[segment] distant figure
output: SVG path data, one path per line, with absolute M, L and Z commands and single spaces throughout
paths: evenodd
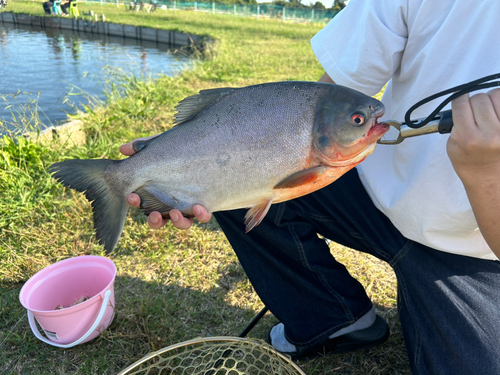
M 44 11 L 47 14 L 51 14 L 52 12 L 53 2 L 51 1 L 47 1 L 42 4 Z M 7 1 L 5 0 L 0 0 L 1 1 Z
M 7 0 L 0 0 L 0 9 L 3 8 L 5 8 L 7 5 Z
M 334 9 L 339 11 L 343 9 L 346 5 L 344 0 L 335 0 L 332 9 Z
M 69 13 L 68 9 L 70 8 L 72 0 L 67 0 L 69 1 L 61 1 L 61 10 L 63 14 L 68 15 Z

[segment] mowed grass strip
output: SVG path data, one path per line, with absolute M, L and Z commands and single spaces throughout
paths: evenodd
M 112 325 L 94 341 L 69 349 L 58 349 L 42 343 L 31 333 L 24 310 L 18 298 L 21 287 L 35 272 L 59 260 L 81 255 L 105 255 L 93 236 L 90 205 L 81 194 L 63 188 L 50 177 L 47 170 L 52 163 L 71 158 L 120 158 L 119 145 L 140 136 L 155 134 L 171 127 L 175 106 L 178 101 L 203 89 L 228 86 L 241 86 L 279 80 L 317 80 L 323 73 L 311 50 L 309 40 L 323 25 L 302 24 L 182 11 L 130 12 L 122 8 L 79 3 L 80 10 L 105 14 L 107 21 L 174 30 L 208 36 L 217 42 L 210 54 L 199 54 L 192 68 L 172 78 L 164 77 L 151 81 L 113 72 L 108 78 L 113 85 L 105 106 L 87 106 L 85 112 L 71 116 L 84 121 L 85 143 L 77 146 L 71 142 L 47 144 L 5 137 L 1 142 L 0 156 L 0 374 L 115 374 L 152 351 L 195 337 L 221 335 L 237 336 L 263 306 L 254 291 L 225 237 L 215 222 L 194 225 L 189 231 L 179 231 L 168 225 L 159 231 L 149 229 L 142 214 L 136 210 L 130 211 L 119 245 L 110 257 L 117 266 L 118 274 L 115 284 L 117 314 Z M 384 263 L 372 257 L 331 243 L 332 252 L 367 289 L 379 313 L 388 320 L 392 334 L 388 342 L 374 349 L 326 357 L 299 363 L 307 374 L 410 374 L 408 362 L 396 308 L 396 283 L 393 271 Z M 9 1 L 7 10 L 43 16 L 41 1 Z M 276 319 L 269 312 L 248 336 L 262 339 Z

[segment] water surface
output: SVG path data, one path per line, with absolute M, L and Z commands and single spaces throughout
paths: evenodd
M 121 70 L 138 75 L 152 76 L 163 74 L 171 76 L 190 66 L 190 58 L 180 53 L 171 45 L 128 38 L 83 33 L 69 30 L 46 29 L 0 22 L 0 120 L 9 127 L 16 117 L 27 116 L 33 108 L 38 108 L 37 112 L 45 127 L 64 122 L 68 113 L 74 112 L 74 105 L 89 102 L 85 95 L 72 95 L 83 92 L 104 100 L 103 92 L 106 80 L 111 79 L 110 71 Z

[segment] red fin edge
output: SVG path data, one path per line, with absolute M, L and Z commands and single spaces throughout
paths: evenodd
M 270 207 L 272 203 L 272 198 L 270 198 L 250 208 L 245 216 L 245 220 L 244 222 L 246 226 L 245 233 L 247 233 L 260 223 L 268 212 Z

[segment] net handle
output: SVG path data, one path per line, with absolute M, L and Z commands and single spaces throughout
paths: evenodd
M 245 337 L 262 318 L 267 312 L 269 310 L 265 305 L 264 307 L 253 319 L 246 328 L 242 331 L 238 337 L 242 337 L 241 338 Z

